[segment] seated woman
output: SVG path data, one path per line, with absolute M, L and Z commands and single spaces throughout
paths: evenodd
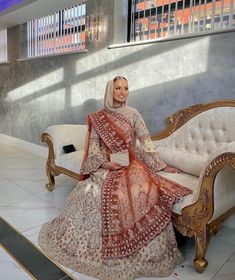
M 171 206 L 183 196 L 189 194 L 190 190 L 158 175 L 158 170 L 164 170 L 168 172 L 178 172 L 172 167 L 168 167 L 160 158 L 153 143 L 143 120 L 137 110 L 127 106 L 128 90 L 128 83 L 126 78 L 118 76 L 107 83 L 103 110 L 88 115 L 88 132 L 82 169 L 83 174 L 89 174 L 89 178 L 80 182 L 70 195 L 59 217 L 42 226 L 39 236 L 39 244 L 49 256 L 64 265 L 99 279 L 108 280 L 131 280 L 143 276 L 168 276 L 178 264 L 182 262 L 182 254 L 178 251 L 171 221 Z M 113 162 L 109 159 L 114 159 L 120 162 Z

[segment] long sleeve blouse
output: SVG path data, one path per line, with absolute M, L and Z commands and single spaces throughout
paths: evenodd
M 133 108 L 127 107 L 128 110 L 124 111 L 123 113 L 128 119 L 134 128 L 134 134 L 133 145 L 134 151 L 138 159 L 144 162 L 154 173 L 165 168 L 166 164 L 161 158 L 157 151 L 156 147 L 152 141 L 148 130 L 143 119 L 140 114 L 137 110 Z M 102 140 L 94 128 L 93 126 L 91 129 L 90 140 L 87 158 L 82 170 L 84 174 L 88 174 L 92 173 L 101 168 L 102 164 L 109 161 L 109 155 Z

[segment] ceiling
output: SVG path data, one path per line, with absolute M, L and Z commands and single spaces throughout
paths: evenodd
M 5 12 L 3 11 L 7 10 L 23 1 L 24 0 L 7 0 L 9 1 L 5 0 L 0 0 L 0 12 Z
M 55 12 L 64 8 L 70 7 L 83 1 L 79 0 L 0 0 L 0 30 L 12 27 L 19 24 L 24 23 L 32 19 L 49 14 Z

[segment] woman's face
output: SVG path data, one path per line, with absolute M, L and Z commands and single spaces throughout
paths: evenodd
M 113 99 L 114 103 L 113 101 L 114 106 L 119 104 L 120 105 L 126 102 L 128 95 L 128 82 L 124 79 L 119 79 L 114 82 Z

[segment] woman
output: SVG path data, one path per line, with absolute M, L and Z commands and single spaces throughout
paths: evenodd
M 159 169 L 168 172 L 177 172 L 177 169 L 168 166 L 159 158 L 154 145 L 151 141 L 149 133 L 141 116 L 136 110 L 127 106 L 128 90 L 128 83 L 126 78 L 118 76 L 107 83 L 103 110 L 88 115 L 88 132 L 82 169 L 83 174 L 89 174 L 89 179 L 80 182 L 70 195 L 60 216 L 42 227 L 39 237 L 39 244 L 49 256 L 66 266 L 73 268 L 83 273 L 105 280 L 131 280 L 143 276 L 167 276 L 182 260 L 182 256 L 178 250 L 171 222 L 171 207 L 181 197 L 189 193 L 189 190 L 158 175 Z M 111 161 L 112 158 L 123 161 L 125 166 L 120 163 Z

